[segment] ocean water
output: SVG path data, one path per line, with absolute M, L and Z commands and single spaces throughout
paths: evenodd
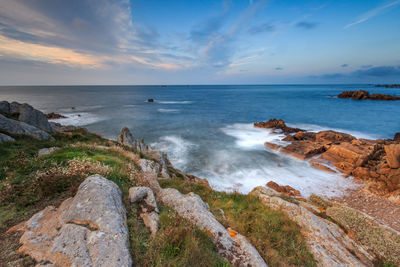
M 392 138 L 395 133 L 400 131 L 400 101 L 358 101 L 347 99 L 339 99 L 335 96 L 344 90 L 364 89 L 374 93 L 384 93 L 400 96 L 400 89 L 376 88 L 370 85 L 199 85 L 192 86 L 40 86 L 0 87 L 0 100 L 26 102 L 45 112 L 55 112 L 67 115 L 67 119 L 58 120 L 60 123 L 83 126 L 108 138 L 115 139 L 123 126 L 129 127 L 136 138 L 142 138 L 154 147 L 167 152 L 174 166 L 184 171 L 207 179 L 215 189 L 228 191 L 235 190 L 246 193 L 256 186 L 272 181 L 299 189 L 304 196 L 316 193 L 328 196 L 336 196 L 341 194 L 348 188 L 356 186 L 351 179 L 313 169 L 307 161 L 301 161 L 268 149 L 263 146 L 264 141 L 280 143 L 283 135 L 264 129 L 257 129 L 252 126 L 253 122 L 277 118 L 283 119 L 290 125 L 313 131 L 332 129 L 350 133 L 361 138 Z M 146 103 L 147 98 L 155 98 L 155 103 Z

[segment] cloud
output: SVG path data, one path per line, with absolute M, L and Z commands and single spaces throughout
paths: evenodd
M 374 79 L 380 78 L 384 79 L 389 78 L 400 79 L 400 66 L 380 66 L 378 67 L 372 67 L 365 69 L 366 68 L 359 69 L 355 71 L 347 73 L 335 73 L 319 75 L 315 76 L 309 76 L 310 78 L 317 79 L 330 80 L 345 79 L 349 80 L 354 79 L 365 79 L 376 78 Z
M 253 26 L 248 29 L 248 33 L 252 35 L 268 32 L 273 32 L 277 29 L 276 28 L 272 23 L 267 22 L 265 23 Z
M 343 64 L 340 66 L 344 68 L 350 66 L 347 64 Z
M 70 67 L 74 66 L 82 68 L 97 68 L 122 64 L 147 68 L 152 68 L 168 70 L 181 67 L 188 62 L 183 53 L 182 58 L 178 56 L 174 58 L 166 56 L 172 52 L 173 48 L 160 41 L 160 35 L 156 29 L 148 25 L 143 25 L 132 21 L 132 12 L 129 0 L 76 0 L 62 1 L 40 0 L 33 1 L 27 0 L 14 0 L 10 1 L 0 0 L 1 5 L 0 14 L 0 35 L 2 47 L 2 57 L 13 58 L 29 61 L 34 60 L 51 64 L 66 65 Z
M 299 28 L 305 29 L 308 30 L 313 29 L 319 24 L 314 22 L 301 21 L 297 23 L 296 22 L 296 27 Z
M 277 67 L 276 66 L 275 70 L 279 71 L 284 69 L 281 67 Z
M 391 2 L 375 8 L 361 15 L 356 21 L 351 23 L 344 26 L 344 29 L 346 29 L 356 25 L 364 22 L 380 14 L 381 14 L 389 9 L 394 7 L 399 4 L 400 4 L 400 0 L 396 0 Z
M 367 65 L 363 65 L 360 67 L 365 69 L 366 68 L 370 68 L 374 66 L 372 64 L 368 64 Z

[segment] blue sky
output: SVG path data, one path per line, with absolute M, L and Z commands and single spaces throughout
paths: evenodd
M 215 1 L 95 0 L 0 0 L 0 84 L 189 84 L 330 83 L 389 83 L 400 82 L 400 0 L 376 1 L 333 1 L 283 1 L 229 0 Z

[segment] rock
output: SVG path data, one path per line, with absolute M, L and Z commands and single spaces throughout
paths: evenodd
M 2 143 L 15 141 L 15 139 L 7 135 L 0 133 L 0 144 Z
M 277 129 L 281 130 L 285 133 L 293 133 L 301 131 L 303 131 L 302 129 L 296 128 L 287 127 L 284 121 L 280 119 L 279 120 L 274 118 L 266 122 L 258 122 L 254 123 L 254 126 L 260 128 L 268 128 L 276 130 Z
M 75 197 L 65 200 L 58 209 L 50 206 L 39 212 L 26 222 L 12 228 L 7 232 L 20 231 L 25 231 L 20 240 L 22 245 L 18 251 L 29 255 L 38 262 L 45 262 L 54 266 L 132 266 L 132 260 L 130 255 L 125 210 L 122 200 L 122 193 L 116 184 L 98 175 L 86 179 L 80 186 Z
M 47 120 L 52 119 L 56 119 L 69 118 L 63 115 L 52 112 L 50 113 L 49 113 L 45 115 Z
M 149 99 L 146 101 L 150 103 L 154 102 L 154 99 Z
M 39 150 L 38 153 L 38 157 L 45 156 L 43 155 L 48 155 L 52 153 L 58 149 L 58 147 L 51 147 L 49 148 L 44 148 Z
M 355 241 L 348 237 L 343 230 L 335 224 L 316 215 L 305 208 L 286 201 L 279 197 L 270 195 L 268 190 L 264 187 L 257 187 L 249 194 L 258 197 L 261 202 L 274 210 L 278 210 L 283 212 L 300 226 L 309 247 L 315 258 L 318 262 L 318 266 L 373 266 L 374 256 L 369 254 L 363 247 L 358 245 Z
M 384 146 L 385 151 L 386 153 L 387 161 L 390 167 L 390 168 L 395 169 L 400 168 L 400 144 L 390 144 L 392 145 L 388 145 Z
M 287 185 L 285 186 L 281 186 L 276 183 L 272 181 L 269 181 L 266 185 L 270 188 L 271 188 L 278 192 L 291 196 L 299 196 L 301 195 L 299 191 Z
M 53 130 L 53 132 L 56 132 L 63 133 L 75 131 L 75 130 L 79 128 L 71 125 L 62 125 L 59 123 L 53 122 L 49 122 Z
M 21 105 L 21 104 L 17 102 L 14 102 L 10 103 L 10 115 L 19 114 L 19 108 Z
M 171 207 L 181 216 L 187 219 L 209 234 L 212 238 L 218 249 L 220 255 L 224 257 L 234 265 L 241 266 L 267 266 L 257 251 L 244 237 L 239 237 L 236 242 L 224 227 L 218 222 L 210 211 L 208 205 L 202 201 L 200 197 L 192 192 L 186 195 L 181 194 L 178 190 L 170 188 L 166 189 L 161 189 L 158 194 L 159 199 L 166 205 Z
M 400 266 L 400 233 L 377 220 L 364 213 L 345 206 L 333 206 L 326 209 L 326 214 L 337 222 L 348 231 L 354 232 L 355 237 L 371 254 L 375 255 L 376 259 L 383 259 L 388 262 L 390 262 L 396 266 Z
M 31 106 L 27 104 L 23 104 L 19 106 L 19 115 L 18 119 L 21 121 L 41 129 L 48 132 L 52 132 L 53 130 L 46 118 L 46 116 L 40 111 L 35 109 Z
M 170 164 L 167 154 L 163 152 L 155 150 L 154 152 L 153 150 L 152 156 L 158 161 L 161 166 L 160 167 L 160 175 L 164 178 L 169 179 L 171 178 L 168 169 L 168 164 Z
M 321 131 L 315 134 L 315 141 L 320 142 L 336 143 L 339 142 L 351 142 L 351 141 L 356 139 L 355 137 L 349 134 L 329 130 L 327 131 Z
M 396 133 L 393 140 L 396 141 L 400 141 L 400 132 Z
M 0 113 L 2 113 L 6 115 L 9 115 L 10 113 L 10 106 L 9 102 L 5 101 L 0 101 Z
M 138 164 L 143 172 L 149 172 L 155 174 L 157 177 L 160 173 L 160 168 L 161 168 L 160 164 L 152 160 L 144 159 L 140 159 L 139 161 L 138 159 Z
M 135 140 L 129 129 L 127 127 L 123 127 L 120 134 L 117 139 L 117 141 L 119 144 L 127 146 L 132 148 L 140 152 L 146 152 L 150 151 L 150 147 L 144 143 L 143 139 L 141 140 Z
M 133 187 L 129 189 L 129 198 L 131 203 L 135 203 L 139 202 L 143 200 L 145 202 L 147 206 L 149 211 L 155 210 L 153 211 L 159 212 L 155 198 L 153 191 L 148 187 Z
M 368 91 L 362 90 L 359 90 L 355 91 L 345 91 L 339 94 L 338 97 L 341 98 L 351 98 L 355 100 L 363 100 L 367 99 L 374 100 L 400 100 L 400 97 L 393 96 L 382 94 L 372 94 L 370 95 Z
M 148 187 L 133 187 L 129 189 L 129 198 L 131 203 L 138 203 L 140 207 L 140 217 L 142 218 L 145 225 L 150 231 L 151 235 L 155 235 L 159 228 L 159 214 L 158 216 L 159 211 L 157 205 L 153 191 Z M 144 205 L 140 203 L 144 200 Z
M 39 140 L 54 140 L 54 138 L 46 132 L 26 123 L 10 119 L 7 118 L 0 114 L 0 130 L 4 131 L 8 133 L 13 134 L 27 135 Z

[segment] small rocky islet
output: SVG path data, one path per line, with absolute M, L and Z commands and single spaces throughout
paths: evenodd
M 400 100 L 400 97 L 388 95 L 386 94 L 376 94 L 378 93 L 371 94 L 367 91 L 363 90 L 358 90 L 356 91 L 344 91 L 338 95 L 338 98 L 350 98 L 354 100 L 385 100 L 387 101 Z M 396 88 L 394 87 L 388 87 L 391 88 Z
M 271 182 L 266 186 L 259 186 L 247 195 L 213 191 L 206 180 L 182 172 L 173 167 L 166 154 L 153 149 L 142 140 L 136 139 L 128 128 L 123 128 L 116 141 L 105 139 L 84 129 L 47 121 L 45 114 L 29 105 L 2 101 L 0 105 L 0 212 L 1 262 L 11 266 L 174 266 L 178 265 L 225 266 L 274 266 L 287 265 L 330 266 L 372 266 L 376 265 L 395 266 L 400 264 L 400 233 L 392 227 L 361 211 L 344 204 L 313 195 L 308 199 L 302 198 L 300 192 L 293 188 Z M 349 175 L 371 183 L 370 191 L 397 203 L 399 195 L 400 140 L 371 140 L 359 139 L 347 134 L 330 131 L 313 133 L 289 127 L 281 120 L 273 119 L 267 122 L 255 123 L 254 126 L 285 133 L 288 145 L 284 147 L 266 143 L 267 147 L 279 150 L 305 160 L 312 158 L 312 164 L 319 168 Z

